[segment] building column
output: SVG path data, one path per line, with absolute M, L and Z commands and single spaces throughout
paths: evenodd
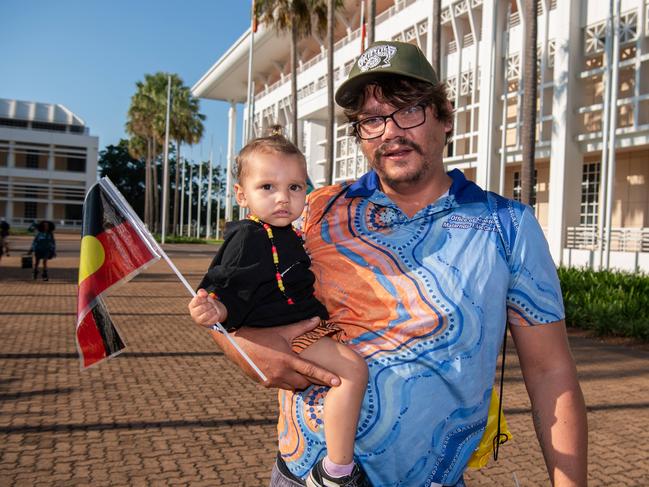
M 46 210 L 46 220 L 53 220 L 54 211 L 53 210 L 53 182 L 51 178 L 55 167 L 54 146 L 50 144 L 48 152 L 47 168 L 48 176 L 48 184 Z
M 225 221 L 231 221 L 233 217 L 233 203 L 232 199 L 233 195 L 233 190 L 232 171 L 234 166 L 235 150 L 236 124 L 236 103 L 231 100 L 228 115 L 228 138 L 227 155 L 226 178 L 226 190 L 225 213 Z
M 323 186 L 325 178 L 324 169 L 325 153 L 324 146 L 318 143 L 326 139 L 326 121 L 315 119 L 307 119 L 305 124 L 305 127 L 302 139 L 305 150 L 305 155 L 308 162 L 308 174 L 315 187 Z
M 484 0 L 482 7 L 482 38 L 479 46 L 480 72 L 480 107 L 478 125 L 481 130 L 478 139 L 476 179 L 478 184 L 485 189 L 497 191 L 499 186 L 499 168 L 498 145 L 499 135 L 496 122 L 500 117 L 498 94 L 498 87 L 503 86 L 502 79 L 503 74 L 502 63 L 502 33 L 507 22 L 506 9 L 497 8 L 497 0 Z
M 552 129 L 549 185 L 549 198 L 547 239 L 552 256 L 556 264 L 561 264 L 566 235 L 566 227 L 579 225 L 581 193 L 581 180 L 583 169 L 582 155 L 574 141 L 573 126 L 575 99 L 578 86 L 578 79 L 574 72 L 574 67 L 579 66 L 581 41 L 580 16 L 581 1 L 569 1 L 557 2 L 554 18 L 557 23 L 555 42 L 556 46 L 554 58 L 554 85 L 552 105 L 553 122 Z
M 99 174 L 98 171 L 98 143 L 96 144 L 97 139 L 93 139 L 91 143 L 86 146 L 86 169 L 85 167 L 86 181 L 85 183 L 86 187 L 86 192 L 88 192 L 93 185 L 97 182 Z
M 15 163 L 14 142 L 9 140 L 8 148 L 7 165 L 8 170 L 9 168 L 7 195 L 7 199 L 5 209 L 5 218 L 7 222 L 12 223 L 12 219 L 15 217 L 14 212 L 14 202 L 13 181 L 14 177 L 11 175 L 12 173 L 11 169 L 15 167 Z
M 51 172 L 55 170 L 55 160 L 54 147 L 53 145 L 49 145 L 48 151 L 47 170 L 49 172 Z

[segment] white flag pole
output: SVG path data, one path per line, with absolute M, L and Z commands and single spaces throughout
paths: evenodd
M 164 164 L 163 169 L 163 193 L 162 216 L 161 241 L 164 245 L 166 236 L 167 224 L 168 203 L 169 177 L 169 164 L 168 157 L 169 135 L 170 104 L 171 96 L 171 77 L 169 74 L 168 78 L 166 116 L 165 121 Z
M 182 161 L 182 179 L 180 205 L 179 229 L 179 233 L 181 237 L 184 235 L 183 229 L 184 210 L 185 188 L 185 179 L 186 175 L 185 168 L 186 170 L 185 163 L 185 159 L 181 157 Z
M 211 329 L 219 332 L 223 334 L 239 353 L 253 369 L 261 379 L 262 381 L 266 382 L 267 378 L 264 373 L 260 370 L 252 360 L 225 329 L 221 323 L 217 322 L 209 327 Z M 184 277 L 165 253 L 162 248 L 159 248 L 160 254 L 185 286 L 192 296 L 196 296 L 196 293 Z
M 196 293 L 168 256 L 146 228 L 119 191 L 107 177 L 102 177 L 99 182 L 102 188 L 109 194 L 116 205 L 128 218 L 144 241 L 153 251 L 164 259 L 192 296 L 196 296 Z M 220 323 L 217 322 L 208 328 L 222 333 L 265 383 L 267 378 L 251 359 L 236 342 Z
M 202 189 L 203 181 L 202 170 L 204 162 L 201 157 L 201 160 L 198 167 L 199 171 L 198 176 L 197 199 L 197 219 L 196 238 L 200 238 L 201 223 L 201 219 L 202 201 L 201 202 L 202 194 Z M 201 155 L 202 157 L 202 149 L 201 151 Z
M 219 172 L 217 182 L 217 206 L 216 229 L 216 234 L 215 238 L 218 240 L 220 237 L 220 224 L 221 202 L 221 189 L 222 191 L 221 179 L 220 179 L 222 175 L 220 171 L 223 153 L 221 145 L 220 149 L 219 160 L 218 164 Z
M 213 156 L 212 143 L 211 143 L 209 163 L 208 178 L 207 203 L 206 228 L 205 238 L 210 240 L 211 232 L 211 228 L 212 190 L 213 166 Z
M 190 164 L 190 173 L 188 187 L 188 201 L 187 224 L 187 236 L 191 238 L 191 229 L 192 207 L 192 199 L 193 177 L 193 160 Z

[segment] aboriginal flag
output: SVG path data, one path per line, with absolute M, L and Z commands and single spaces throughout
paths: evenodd
M 110 288 L 120 283 L 126 282 L 160 258 L 157 245 L 135 213 L 108 178 L 103 178 L 89 190 L 84 203 L 82 236 L 80 256 L 76 336 L 83 368 L 88 367 L 104 359 L 118 354 L 125 346 L 116 328 L 111 319 L 102 297 Z

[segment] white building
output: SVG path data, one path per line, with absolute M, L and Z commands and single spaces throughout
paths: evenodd
M 12 225 L 23 227 L 42 219 L 54 221 L 58 227 L 77 227 L 81 225 L 82 209 L 85 193 L 97 179 L 98 137 L 89 135 L 89 130 L 83 120 L 62 105 L 0 99 L 0 216 Z
M 538 79 L 535 212 L 545 231 L 556 263 L 599 266 L 649 270 L 649 0 L 538 0 Z M 481 186 L 515 198 L 520 193 L 521 123 L 523 44 L 522 0 L 442 0 L 442 62 L 440 77 L 445 80 L 456 111 L 453 142 L 444 158 L 448 169 L 458 168 Z M 289 36 L 277 36 L 273 30 L 261 28 L 254 36 L 253 71 L 254 86 L 253 132 L 258 135 L 268 126 L 279 122 L 291 130 Z M 313 37 L 299 42 L 298 107 L 300 142 L 309 163 L 309 171 L 316 184 L 323 182 L 326 111 L 326 54 L 323 40 Z M 192 88 L 195 96 L 230 101 L 230 139 L 234 141 L 236 106 L 246 101 L 250 34 L 247 30 Z M 430 59 L 432 51 L 432 2 L 428 0 L 377 0 L 376 40 L 390 39 L 416 43 Z M 335 88 L 343 81 L 360 52 L 360 1 L 345 1 L 345 11 L 337 15 L 335 54 Z M 334 180 L 354 179 L 366 170 L 366 164 L 353 139 L 347 136 L 347 126 L 338 108 L 335 151 Z

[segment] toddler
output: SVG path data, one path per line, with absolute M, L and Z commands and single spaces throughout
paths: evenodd
M 327 392 L 324 405 L 324 423 L 327 455 L 313 466 L 305 484 L 312 487 L 339 486 L 371 487 L 363 471 L 354 461 L 353 449 L 360 409 L 367 383 L 367 366 L 365 360 L 341 342 L 343 331 L 328 320 L 327 309 L 313 296 L 315 275 L 309 270 L 310 260 L 304 249 L 300 234 L 292 225 L 304 209 L 307 186 L 306 160 L 299 149 L 280 134 L 253 140 L 242 149 L 237 158 L 237 183 L 234 188 L 238 204 L 250 211 L 249 219 L 228 223 L 224 241 L 200 284 L 198 294 L 189 304 L 191 316 L 198 324 L 209 325 L 219 321 L 227 328 L 280 326 L 317 316 L 322 320 L 317 328 L 295 339 L 292 344 L 293 351 L 338 375 L 342 383 Z

